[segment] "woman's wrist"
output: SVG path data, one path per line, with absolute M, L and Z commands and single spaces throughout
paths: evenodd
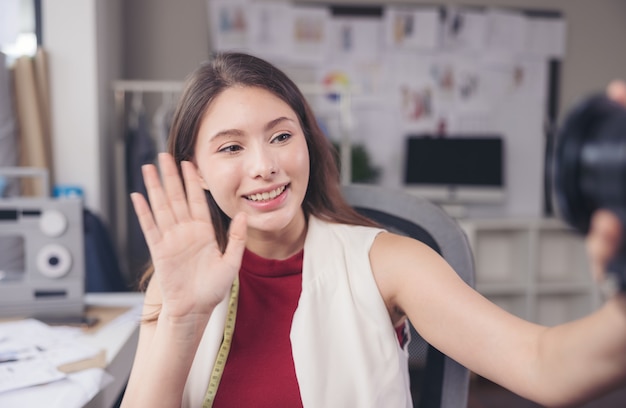
M 201 338 L 211 315 L 196 313 L 189 313 L 183 316 L 173 316 L 168 313 L 166 307 L 164 307 L 159 316 L 158 323 L 162 328 L 180 341 L 184 341 L 197 342 Z
M 619 291 L 614 293 L 611 297 L 607 299 L 606 304 L 612 311 L 613 309 L 613 314 L 617 316 L 616 322 L 614 323 L 613 327 L 616 332 L 623 332 L 626 339 L 626 292 L 622 291 Z

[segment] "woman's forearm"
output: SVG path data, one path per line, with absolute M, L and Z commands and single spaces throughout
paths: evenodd
M 610 298 L 601 309 L 585 318 L 551 328 L 545 331 L 541 339 L 539 350 L 537 386 L 545 391 L 546 399 L 541 398 L 539 402 L 552 406 L 558 406 L 579 403 L 588 400 L 626 380 L 626 294 L 621 294 Z
M 187 322 L 173 322 L 162 313 L 156 323 L 144 323 L 153 327 L 145 328 L 145 336 L 150 336 L 149 343 L 137 349 L 139 354 L 136 358 L 123 401 L 122 407 L 176 407 L 180 406 L 186 380 L 208 319 L 203 318 L 191 319 Z

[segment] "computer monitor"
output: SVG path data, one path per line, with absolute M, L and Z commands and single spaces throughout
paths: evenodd
M 503 202 L 505 196 L 503 138 L 498 135 L 474 135 L 470 136 L 454 135 L 439 137 L 428 135 L 409 135 L 406 140 L 406 155 L 404 177 L 405 188 L 410 192 L 441 204 L 491 204 Z

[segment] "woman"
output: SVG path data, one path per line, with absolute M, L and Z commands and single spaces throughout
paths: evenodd
M 138 193 L 131 196 L 151 253 L 154 269 L 148 274 L 144 313 L 137 353 L 122 406 L 222 406 L 387 407 L 412 406 L 408 382 L 406 353 L 397 335 L 408 318 L 425 340 L 473 371 L 543 405 L 561 405 L 583 401 L 626 378 L 626 300 L 623 294 L 609 299 L 601 310 L 582 320 L 551 328 L 526 322 L 502 310 L 468 287 L 439 255 L 418 241 L 383 231 L 351 209 L 341 198 L 338 173 L 329 143 L 318 128 L 312 112 L 294 83 L 269 63 L 245 54 L 227 53 L 202 66 L 190 77 L 176 112 L 170 136 L 169 154 L 159 155 L 162 183 L 153 165 L 143 167 L 150 204 Z M 595 260 L 601 265 L 608 253 L 601 253 L 618 239 L 601 222 L 590 236 Z M 609 228 L 617 225 L 609 213 Z

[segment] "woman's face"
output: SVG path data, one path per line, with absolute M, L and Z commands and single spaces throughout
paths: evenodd
M 304 228 L 304 217 L 302 203 L 307 189 L 309 177 L 309 155 L 304 134 L 296 114 L 286 103 L 268 91 L 257 87 L 231 87 L 219 94 L 209 106 L 202 119 L 196 144 L 194 158 L 205 189 L 209 190 L 219 207 L 231 218 L 241 211 L 247 213 L 248 227 L 262 232 L 281 233 L 290 227 Z

